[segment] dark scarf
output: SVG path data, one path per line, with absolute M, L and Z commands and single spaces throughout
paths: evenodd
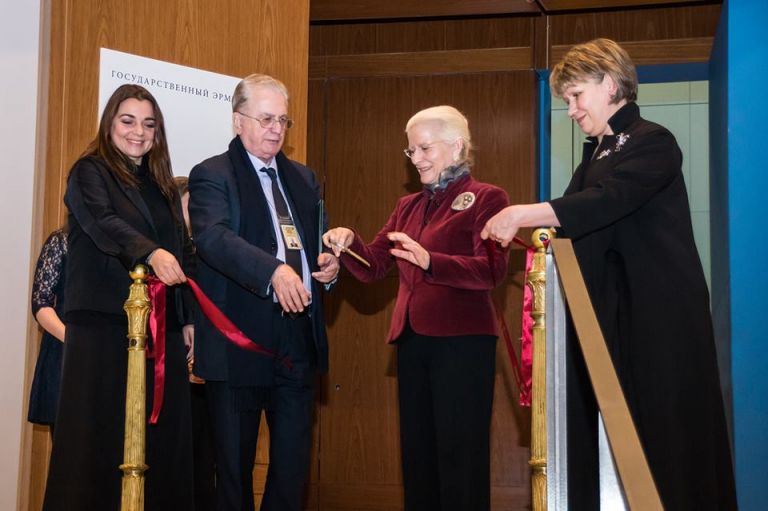
M 463 161 L 447 167 L 441 171 L 437 182 L 435 183 L 424 185 L 425 189 L 433 193 L 446 189 L 448 185 L 463 176 L 470 174 L 470 167 L 468 161 Z
M 229 384 L 233 391 L 234 406 L 239 411 L 254 410 L 269 406 L 269 389 L 273 380 L 273 362 L 271 358 L 255 353 L 247 352 L 228 343 L 227 347 L 229 371 Z M 265 231 L 273 232 L 271 221 L 265 221 L 269 214 L 268 209 L 260 210 L 262 201 L 258 202 L 253 198 L 263 196 L 263 190 L 256 172 L 239 137 L 235 137 L 230 145 L 229 151 L 235 177 L 240 204 L 240 219 L 238 235 L 252 244 L 263 237 Z M 265 326 L 252 311 L 266 300 L 271 303 L 273 298 L 261 298 L 233 280 L 228 279 L 227 291 L 228 317 L 247 335 L 257 342 L 271 349 L 275 348 L 271 324 Z

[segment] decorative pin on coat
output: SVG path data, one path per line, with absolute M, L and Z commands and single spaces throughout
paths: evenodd
M 462 211 L 467 209 L 471 207 L 474 203 L 476 198 L 474 192 L 464 192 L 456 197 L 451 205 L 451 209 L 458 211 Z
M 621 133 L 616 136 L 617 140 L 613 152 L 620 152 L 623 146 L 630 137 L 630 134 Z M 598 155 L 596 159 L 598 160 L 611 154 L 612 150 L 610 149 L 605 149 Z

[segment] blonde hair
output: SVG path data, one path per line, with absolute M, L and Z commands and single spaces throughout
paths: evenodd
M 243 105 L 247 102 L 250 97 L 250 93 L 257 88 L 270 88 L 278 92 L 284 96 L 287 103 L 289 100 L 289 95 L 288 90 L 284 83 L 277 79 L 268 75 L 262 74 L 251 74 L 240 81 L 235 88 L 232 99 L 232 108 L 233 112 L 238 112 Z
M 637 97 L 638 81 L 635 67 L 627 52 L 613 40 L 602 38 L 598 38 L 585 43 L 574 46 L 566 53 L 562 60 L 553 67 L 549 81 L 552 94 L 558 97 L 562 97 L 565 91 L 570 85 L 590 79 L 601 81 L 607 73 L 617 85 L 617 90 L 612 99 L 612 103 L 617 103 L 625 98 L 628 102 L 636 101 Z
M 443 140 L 449 142 L 453 142 L 460 138 L 463 142 L 461 151 L 459 155 L 459 160 L 471 164 L 473 163 L 471 135 L 468 126 L 468 121 L 464 115 L 454 107 L 447 105 L 441 105 L 424 109 L 416 113 L 407 122 L 405 129 L 406 135 L 416 124 L 429 123 L 438 124 L 439 128 L 437 135 Z

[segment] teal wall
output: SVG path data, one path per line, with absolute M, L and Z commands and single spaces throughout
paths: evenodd
M 768 510 L 768 299 L 768 272 L 766 268 L 768 237 L 760 230 L 768 217 L 768 153 L 763 142 L 768 114 L 768 106 L 760 94 L 768 80 L 768 39 L 765 28 L 768 23 L 768 3 L 764 0 L 726 0 L 723 5 L 710 63 L 711 198 L 712 214 L 713 308 L 717 340 L 730 344 L 733 400 L 733 439 L 739 510 L 746 511 Z

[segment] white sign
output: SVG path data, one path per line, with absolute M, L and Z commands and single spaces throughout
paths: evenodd
M 231 98 L 239 78 L 101 48 L 100 57 L 99 102 L 98 114 L 100 119 L 104 106 L 115 89 L 126 82 L 143 86 L 156 98 L 164 117 L 172 168 L 175 176 L 188 175 L 193 166 L 207 158 L 225 152 L 233 135 Z

